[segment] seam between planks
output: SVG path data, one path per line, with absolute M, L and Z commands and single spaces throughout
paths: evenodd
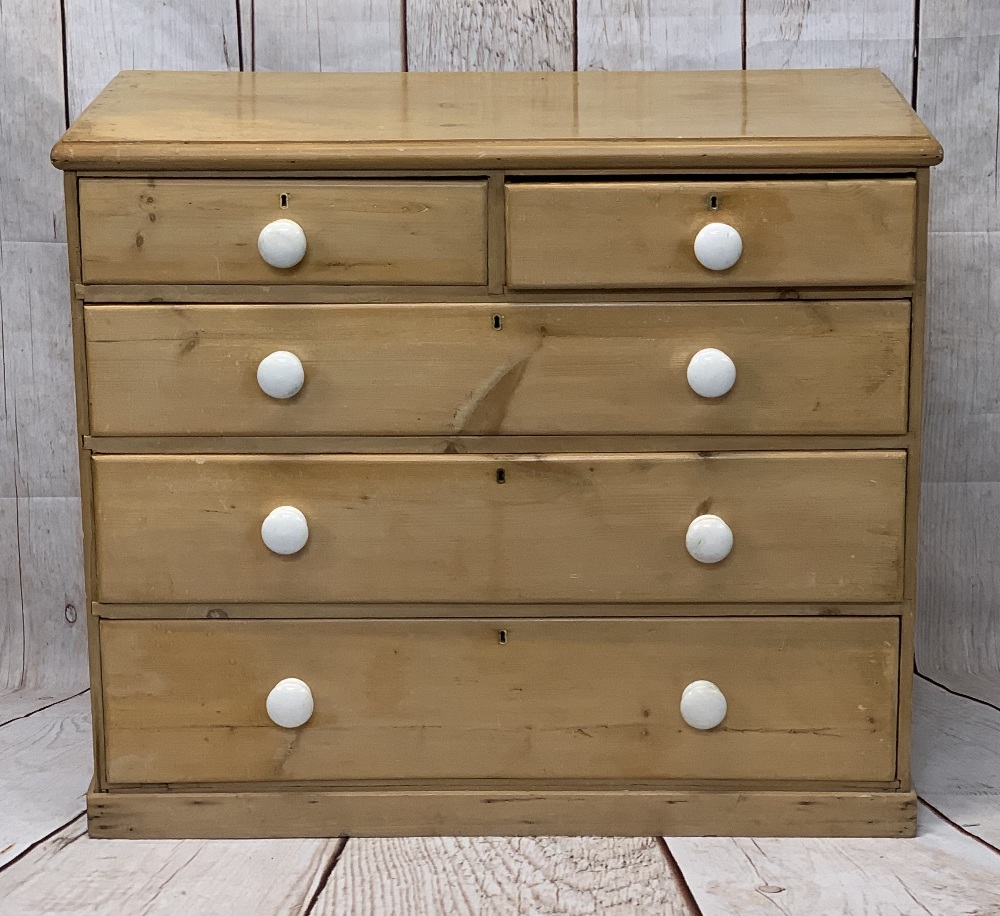
M 0 295 L 0 381 L 6 400 L 14 405 L 12 428 L 14 439 L 13 481 L 14 487 L 13 503 L 14 511 L 14 539 L 16 547 L 19 609 L 21 637 L 21 651 L 20 668 L 17 677 L 18 688 L 24 684 L 26 675 L 26 646 L 23 589 L 23 573 L 21 559 L 20 528 L 20 495 L 18 491 L 18 440 L 16 406 L 13 393 L 7 388 L 6 355 L 5 344 L 2 295 Z M 0 238 L 0 258 L 2 258 L 2 238 Z
M 674 881 L 684 901 L 690 909 L 693 916 L 703 916 L 703 913 L 679 864 L 671 851 L 664 837 L 654 837 L 655 841 L 664 859 Z
M 747 0 L 741 0 L 741 8 L 740 12 L 741 26 L 741 69 L 746 72 L 748 59 L 747 46 Z
M 303 916 L 309 916 L 313 913 L 314 907 L 328 884 L 331 874 L 342 856 L 348 842 L 348 838 L 342 838 L 326 864 L 320 873 L 319 879 L 305 907 L 302 911 Z
M 959 692 L 936 680 L 922 673 L 915 667 L 914 674 L 931 684 L 940 688 L 950 694 L 990 708 L 1000 713 L 1000 707 L 988 701 Z
M 940 809 L 918 795 L 919 803 L 925 806 L 960 833 L 1000 856 L 1000 848 L 979 836 L 971 832 L 956 822 Z
M 3 720 L 0 724 L 0 728 L 13 722 L 19 721 L 28 718 L 53 707 L 84 695 L 89 692 L 90 687 L 87 687 L 77 693 L 55 700 L 28 713 Z
M 235 0 L 235 9 L 238 55 L 238 68 L 240 72 L 244 72 L 244 55 L 243 30 L 241 4 L 241 0 Z
M 15 863 L 60 832 L 68 828 L 76 822 L 86 818 L 86 810 L 71 818 L 29 845 L 17 855 L 0 865 L 0 873 Z M 88 834 L 84 823 L 84 830 L 65 843 L 62 848 L 67 847 Z
M 64 127 L 67 131 L 71 122 L 70 114 L 69 91 L 68 56 L 67 23 L 66 0 L 59 0 L 59 18 L 61 49 L 63 101 L 63 115 Z

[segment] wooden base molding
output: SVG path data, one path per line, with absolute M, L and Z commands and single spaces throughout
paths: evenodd
M 527 836 L 550 835 L 625 836 L 734 836 L 913 837 L 916 832 L 916 796 L 913 792 L 687 791 L 666 790 L 626 791 L 348 790 L 286 790 L 257 792 L 88 792 L 89 831 L 92 837 L 158 839 L 359 836 Z

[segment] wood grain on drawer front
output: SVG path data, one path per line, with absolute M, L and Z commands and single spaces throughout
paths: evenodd
M 895 619 L 678 619 L 669 620 L 101 621 L 101 640 L 108 781 L 126 783 L 470 778 L 557 779 L 768 779 L 889 781 L 894 778 L 898 639 Z M 265 713 L 269 689 L 286 676 L 303 679 L 314 694 L 312 719 L 295 730 L 276 727 Z M 728 711 L 722 724 L 710 732 L 686 726 L 678 711 L 684 686 L 697 679 L 713 680 L 727 697 Z
M 415 181 L 212 179 L 82 179 L 79 183 L 83 280 L 87 283 L 270 284 L 303 283 L 369 284 L 444 284 L 483 285 L 486 281 L 486 186 L 483 180 Z M 303 261 L 291 269 L 269 266 L 258 253 L 257 238 L 264 225 L 279 219 L 294 219 L 305 232 L 308 247 Z M 287 208 L 280 207 L 282 194 L 287 194 Z
M 599 601 L 894 601 L 901 598 L 905 460 L 903 451 L 689 454 L 598 454 L 534 456 L 408 455 L 345 456 L 103 455 L 93 457 L 99 598 L 103 602 L 246 601 L 484 601 L 488 602 Z M 686 553 L 685 536 L 690 522 L 705 512 L 720 515 L 734 531 L 735 546 L 725 561 L 701 565 Z M 309 539 L 302 551 L 290 556 L 273 555 L 261 540 L 261 523 L 271 511 L 282 504 L 297 507 L 308 519 Z
M 292 305 L 91 306 L 85 310 L 92 433 L 99 435 L 349 435 L 687 433 L 898 433 L 906 431 L 909 333 L 909 301 L 557 305 Z M 727 397 L 705 398 L 693 393 L 685 373 L 691 357 L 704 347 L 720 348 L 736 362 L 738 382 Z M 306 383 L 290 401 L 269 398 L 257 384 L 257 364 L 274 350 L 291 350 L 304 364 Z
M 913 282 L 916 191 L 913 179 L 829 180 L 553 183 L 515 183 L 506 186 L 507 216 L 508 282 L 511 287 L 711 287 L 902 285 Z M 721 221 L 736 228 L 743 240 L 743 254 L 733 267 L 719 272 L 704 268 L 694 256 L 694 239 L 702 226 Z M 718 209 L 710 208 L 713 195 Z

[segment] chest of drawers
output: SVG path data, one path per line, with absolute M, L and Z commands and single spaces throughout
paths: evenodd
M 109 837 L 227 837 L 426 834 L 912 835 L 915 825 L 909 746 L 928 179 L 941 148 L 878 71 L 384 75 L 121 73 L 52 150 L 66 176 L 97 770 L 88 803 L 91 833 Z

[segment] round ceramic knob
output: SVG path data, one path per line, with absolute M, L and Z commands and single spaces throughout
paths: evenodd
M 735 228 L 725 223 L 715 222 L 704 226 L 697 234 L 694 244 L 694 250 L 697 260 L 706 268 L 716 271 L 726 270 L 736 264 L 742 254 L 743 246 L 741 236 Z
M 289 219 L 279 219 L 268 224 L 261 230 L 258 240 L 258 250 L 264 261 L 273 267 L 285 269 L 293 267 L 299 263 L 306 253 L 307 243 L 305 233 L 299 224 Z
M 723 693 L 716 684 L 707 680 L 698 680 L 689 684 L 683 691 L 680 703 L 680 714 L 688 725 L 698 730 L 710 730 L 722 723 L 727 713 L 727 702 Z
M 736 377 L 736 368 L 732 359 L 724 352 L 715 348 L 705 348 L 697 352 L 690 360 L 687 370 L 687 379 L 692 391 L 705 398 L 716 398 L 727 394 L 733 387 Z
M 689 526 L 686 535 L 686 548 L 690 555 L 699 562 L 707 564 L 718 563 L 729 555 L 733 546 L 733 532 L 723 519 L 716 515 L 704 514 L 694 519 Z
M 309 686 L 302 680 L 294 677 L 283 679 L 276 684 L 269 693 L 266 702 L 267 715 L 275 724 L 284 728 L 298 728 L 309 720 L 314 710 L 314 700 Z
M 297 553 L 305 546 L 309 535 L 308 524 L 305 516 L 300 510 L 292 506 L 280 506 L 270 512 L 263 522 L 261 528 L 261 535 L 265 545 L 274 553 L 282 555 L 291 555 Z
M 259 363 L 257 371 L 257 380 L 262 392 L 275 399 L 284 399 L 291 398 L 300 391 L 304 383 L 304 370 L 301 360 L 292 352 L 280 350 L 274 352 L 267 356 Z

